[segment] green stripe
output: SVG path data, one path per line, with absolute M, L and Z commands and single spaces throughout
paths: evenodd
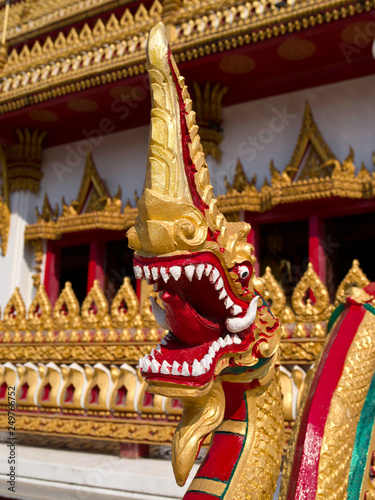
M 365 303 L 367 304 L 364 304 L 365 309 L 366 309 L 370 312 L 375 315 L 375 306 L 374 308 L 371 304 Z
M 351 462 L 348 487 L 347 500 L 358 500 L 360 493 L 367 462 L 371 437 L 374 428 L 375 410 L 375 375 L 374 373 L 359 420 Z
M 343 311 L 345 307 L 345 305 L 344 304 L 340 304 L 333 312 L 329 320 L 327 328 L 327 333 L 329 333 L 332 327 L 336 321 Z

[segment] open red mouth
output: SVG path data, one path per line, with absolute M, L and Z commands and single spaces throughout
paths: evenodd
M 233 287 L 217 256 L 210 252 L 202 252 L 194 254 L 159 258 L 134 257 L 134 269 L 137 279 L 145 278 L 159 294 L 163 308 L 152 298 L 153 313 L 160 326 L 169 331 L 157 348 L 140 360 L 139 366 L 142 373 L 147 378 L 185 384 L 202 385 L 211 378 L 220 359 L 224 357 L 228 359 L 228 354 L 245 352 L 254 338 L 252 331 L 259 295 L 252 296 L 245 290 L 240 298 L 233 291 Z M 234 365 L 234 360 L 229 360 L 229 365 Z

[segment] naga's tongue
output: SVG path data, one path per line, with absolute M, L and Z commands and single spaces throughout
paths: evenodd
M 170 331 L 183 342 L 190 345 L 198 345 L 212 340 L 216 340 L 222 333 L 222 326 L 216 320 L 210 320 L 199 315 L 195 309 L 190 306 L 188 302 L 182 301 L 178 295 L 165 291 L 162 296 L 164 306 L 166 323 Z

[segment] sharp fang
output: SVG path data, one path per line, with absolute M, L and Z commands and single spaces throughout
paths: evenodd
M 210 282 L 213 284 L 214 284 L 219 277 L 220 275 L 219 271 L 215 268 L 213 268 L 212 272 L 209 277 Z
M 220 346 L 218 342 L 216 341 L 214 341 L 212 345 L 212 346 L 216 353 L 217 352 L 218 352 L 220 348 Z
M 243 331 L 250 327 L 254 320 L 256 316 L 257 308 L 257 302 L 260 296 L 255 296 L 251 302 L 244 317 L 227 318 L 226 323 L 227 330 L 232 333 L 238 333 Z
M 235 316 L 236 316 L 242 312 L 242 308 L 239 306 L 235 304 L 235 306 L 234 304 L 231 310 L 232 315 Z
M 205 265 L 203 264 L 199 264 L 196 268 L 196 275 L 198 280 L 200 280 L 203 274 L 205 267 Z
M 134 269 L 134 271 L 136 279 L 142 279 L 143 277 L 143 272 L 141 267 L 139 266 L 135 266 Z
M 209 367 L 210 367 L 212 362 L 212 358 L 208 355 L 210 354 L 206 354 L 204 357 L 204 358 L 207 362 Z
M 154 358 L 151 362 L 151 371 L 154 373 L 159 373 L 160 369 L 161 366 L 159 362 L 157 362 Z
M 160 269 L 161 275 L 165 283 L 169 280 L 169 276 L 168 271 L 166 267 L 161 267 Z
M 143 369 L 144 372 L 150 371 L 149 370 L 151 366 L 151 364 L 149 359 L 146 355 L 144 358 Z
M 153 348 L 150 353 L 150 357 L 154 358 L 155 356 L 156 351 L 155 348 Z
M 180 370 L 179 372 L 180 364 L 176 361 L 174 361 L 172 367 L 172 372 L 171 370 L 172 375 L 181 375 Z
M 227 297 L 224 302 L 224 304 L 227 310 L 229 308 L 234 304 L 232 300 L 228 297 Z
M 165 374 L 167 375 L 171 373 L 171 368 L 172 368 L 170 364 L 165 360 L 164 360 L 161 367 L 160 372 L 160 373 Z
M 159 343 L 156 348 L 156 350 L 158 353 L 161 349 L 161 345 Z
M 156 281 L 159 277 L 159 269 L 156 267 L 152 267 L 151 270 L 152 276 L 154 281 Z
M 213 357 L 214 359 L 215 354 L 215 350 L 211 345 L 208 352 L 212 359 Z
M 158 304 L 153 296 L 150 296 L 151 307 L 156 321 L 161 328 L 165 330 L 169 329 L 168 328 L 165 317 L 165 312 Z
M 210 275 L 211 271 L 213 266 L 209 264 L 208 264 L 205 270 L 205 275 L 208 276 Z
M 179 266 L 174 266 L 169 269 L 169 270 L 171 274 L 176 281 L 180 278 L 181 274 L 181 267 Z
M 164 336 L 161 340 L 161 345 L 167 345 L 168 342 L 167 341 L 165 337 Z
M 205 372 L 209 370 L 210 365 L 205 358 L 203 358 L 200 363 L 202 367 L 203 367 Z
M 181 375 L 182 374 L 184 376 L 190 376 L 189 366 L 187 362 L 185 361 L 184 360 L 182 367 Z
M 219 295 L 219 299 L 222 300 L 226 297 L 227 297 L 227 293 L 225 289 L 223 288 L 220 293 Z
M 185 273 L 189 280 L 191 282 L 194 275 L 195 267 L 192 265 L 187 265 L 189 266 L 185 266 L 184 271 L 185 269 Z
M 232 338 L 233 342 L 238 345 L 239 344 L 241 344 L 241 340 L 236 333 Z
M 223 338 L 221 336 L 218 341 L 221 348 L 224 348 L 226 345 Z
M 150 279 L 151 275 L 149 268 L 150 267 L 144 266 L 143 271 L 144 269 L 144 274 L 147 281 Z
M 219 278 L 215 284 L 215 288 L 218 292 L 220 290 L 224 287 L 224 283 L 222 278 Z
M 192 375 L 195 376 L 199 376 L 205 373 L 205 371 L 200 363 L 195 359 L 192 366 Z
M 225 344 L 228 346 L 228 345 L 232 345 L 233 342 L 230 336 L 229 335 L 228 333 L 227 335 L 224 339 Z

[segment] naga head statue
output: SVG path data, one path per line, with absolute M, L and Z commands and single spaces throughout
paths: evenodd
M 281 332 L 280 322 L 273 315 L 263 295 L 262 281 L 255 277 L 253 247 L 247 240 L 251 225 L 244 222 L 228 222 L 219 209 L 217 200 L 214 196 L 189 94 L 184 79 L 179 73 L 167 41 L 163 24 L 159 23 L 150 32 L 147 49 L 148 67 L 152 96 L 151 124 L 145 189 L 138 203 L 138 216 L 134 227 L 128 232 L 129 246 L 135 250 L 134 267 L 136 278 L 145 278 L 159 295 L 161 305 L 151 297 L 153 312 L 159 325 L 169 331 L 157 348 L 140 360 L 139 367 L 148 384 L 150 392 L 181 399 L 184 406 L 184 413 L 174 439 L 172 457 L 177 483 L 183 484 L 205 437 L 222 422 L 226 402 L 222 386 L 223 381 L 258 384 L 273 370 Z

